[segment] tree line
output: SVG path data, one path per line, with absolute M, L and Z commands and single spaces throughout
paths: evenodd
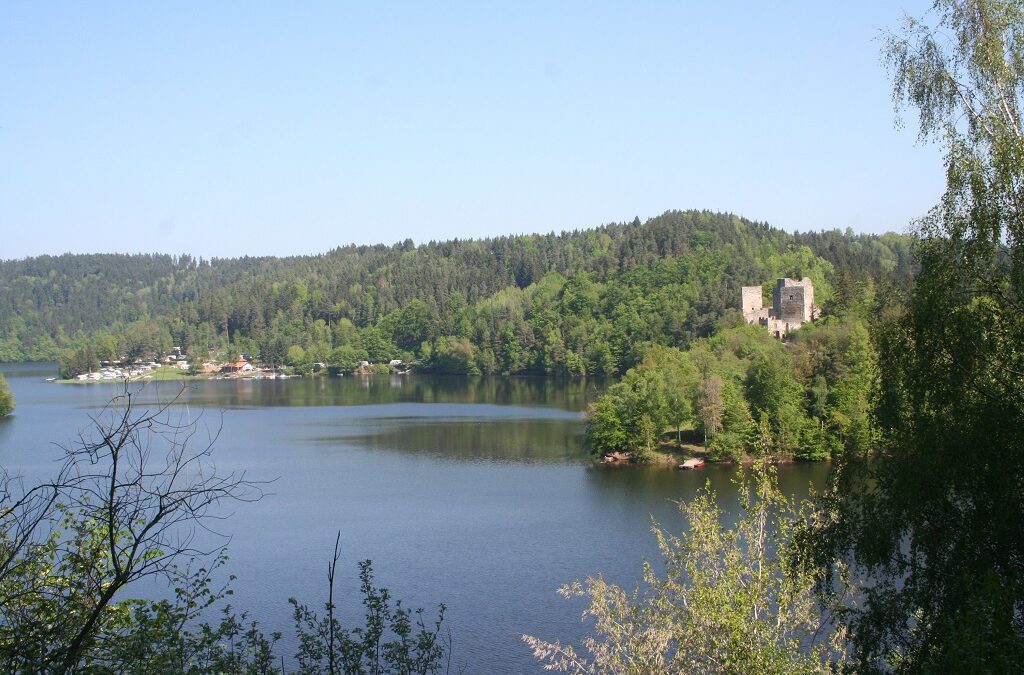
M 3 375 L 0 373 L 0 418 L 10 414 L 14 409 L 16 404 L 12 393 Z
M 719 350 L 718 367 L 701 371 L 701 344 L 686 352 L 656 354 L 651 364 L 628 374 L 619 393 L 655 431 L 687 410 L 710 434 L 726 435 L 725 409 L 739 409 L 740 430 L 751 427 L 742 405 L 761 412 L 752 454 L 765 456 L 796 428 L 802 411 L 827 430 L 833 458 L 831 484 L 804 509 L 793 510 L 757 478 L 757 497 L 736 526 L 723 531 L 719 515 L 707 501 L 682 506 L 692 526 L 689 536 L 677 540 L 659 532 L 665 573 L 647 567 L 644 586 L 631 594 L 596 577 L 566 588 L 566 595 L 586 597 L 596 633 L 579 648 L 527 637 L 537 657 L 564 672 L 722 672 L 1007 673 L 1024 671 L 1024 447 L 1024 312 L 1024 160 L 1024 4 L 1017 0 L 937 0 L 924 18 L 907 17 L 899 30 L 882 35 L 896 103 L 917 113 L 920 138 L 943 146 L 947 185 L 941 201 L 915 225 L 913 255 L 919 269 L 914 285 L 867 313 L 868 342 L 855 322 L 836 325 L 850 337 L 801 351 L 804 329 L 797 333 L 787 368 L 762 369 L 773 358 L 761 349 Z M 633 392 L 657 392 L 661 373 L 683 381 L 690 395 L 662 419 Z M 803 411 L 772 410 L 763 397 L 762 378 L 790 394 Z M 701 412 L 710 390 L 721 391 L 722 404 Z M 819 612 L 807 613 L 804 602 L 812 589 Z M 776 575 L 760 575 L 767 565 Z
M 759 326 L 726 324 L 711 337 L 695 341 L 688 350 L 660 346 L 652 348 L 641 361 L 591 405 L 587 413 L 587 442 L 597 456 L 627 450 L 636 461 L 646 461 L 666 434 L 681 445 L 684 434 L 704 447 L 711 460 L 739 460 L 749 456 L 817 460 L 829 458 L 843 446 L 862 454 L 874 449 L 879 433 L 872 411 L 878 396 L 879 376 L 878 358 L 864 319 L 853 312 L 805 325 L 785 345 Z
M 710 336 L 717 322 L 737 308 L 740 286 L 767 283 L 783 275 L 812 277 L 819 303 L 842 310 L 868 287 L 907 286 L 914 270 L 907 239 L 897 235 L 871 236 L 836 231 L 795 235 L 729 214 L 700 211 L 672 211 L 651 219 L 572 232 L 475 240 L 340 248 L 319 256 L 198 261 L 190 256 L 64 256 L 0 262 L 0 360 L 62 359 L 66 375 L 84 372 L 104 360 L 150 358 L 178 345 L 194 360 L 247 354 L 269 365 L 286 365 L 307 373 L 315 362 L 334 364 L 344 371 L 361 361 L 386 362 L 396 357 L 439 372 L 477 374 L 620 375 L 639 362 L 651 344 L 685 348 L 695 339 Z

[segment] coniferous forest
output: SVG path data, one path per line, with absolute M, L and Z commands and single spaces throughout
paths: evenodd
M 605 391 L 587 411 L 587 438 L 595 452 L 626 450 L 640 460 L 663 444 L 697 443 L 711 460 L 831 459 L 829 484 L 800 505 L 781 494 L 773 460 L 735 472 L 742 512 L 723 514 L 709 488 L 679 507 L 689 527 L 681 537 L 653 528 L 663 565 L 645 565 L 638 590 L 622 589 L 598 574 L 559 589 L 566 598 L 583 598 L 592 636 L 573 646 L 550 636 L 522 638 L 548 669 L 578 673 L 1021 672 L 1024 668 L 1024 374 L 1024 249 L 1024 114 L 1024 7 L 1019 0 L 937 1 L 930 15 L 882 36 L 896 103 L 918 113 L 920 137 L 943 145 L 947 184 L 942 200 L 905 236 L 823 232 L 794 234 L 729 214 L 690 210 L 563 234 L 341 248 L 310 257 L 197 260 L 187 255 L 69 255 L 0 262 L 0 360 L 59 360 L 65 377 L 104 360 L 151 358 L 178 346 L 191 360 L 240 354 L 307 374 L 317 362 L 345 371 L 360 361 L 402 360 L 439 373 L 604 377 Z M 211 449 L 182 443 L 192 425 L 173 417 L 172 401 L 154 413 L 134 409 L 130 387 L 96 419 L 95 434 L 68 450 L 53 481 L 27 488 L 0 474 L 0 660 L 11 672 L 289 672 L 258 623 L 226 606 L 219 622 L 203 614 L 228 595 L 211 586 L 210 569 L 178 566 L 192 553 L 189 538 L 175 548 L 174 526 L 202 524 L 212 504 L 260 499 L 262 486 L 240 474 L 195 473 Z M 292 600 L 299 673 L 449 672 L 451 643 L 443 640 L 444 605 L 436 615 L 410 611 L 376 584 L 369 560 L 359 566 L 364 623 L 345 631 L 334 613 L 339 534 L 328 570 L 328 602 L 314 607 Z M 742 318 L 740 287 L 771 284 L 779 277 L 810 277 L 823 316 L 780 341 Z M 119 591 L 155 574 L 178 585 L 174 601 L 116 600 Z M 0 416 L 14 404 L 0 392 Z
M 385 362 L 398 357 L 439 372 L 495 374 L 620 375 L 639 362 L 650 345 L 685 347 L 695 339 L 712 335 L 719 322 L 737 314 L 741 285 L 770 284 L 783 275 L 812 278 L 818 303 L 829 313 L 840 313 L 890 288 L 907 287 L 913 274 L 908 238 L 896 235 L 873 236 L 831 231 L 796 235 L 729 214 L 675 210 L 652 219 L 559 234 L 527 235 L 478 240 L 344 247 L 316 256 L 198 260 L 188 255 L 69 255 L 0 262 L 0 361 L 57 360 L 64 351 L 65 376 L 84 371 L 97 361 L 145 358 L 167 353 L 173 345 L 200 360 L 215 352 L 227 356 L 243 353 L 269 364 L 286 364 L 304 371 L 313 363 Z

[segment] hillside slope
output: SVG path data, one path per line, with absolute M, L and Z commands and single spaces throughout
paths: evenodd
M 870 236 L 835 231 L 795 235 L 729 214 L 704 211 L 671 211 L 645 222 L 619 223 L 581 231 L 472 240 L 344 247 L 314 256 L 198 260 L 187 255 L 62 255 L 0 262 L 0 361 L 55 359 L 62 348 L 90 349 L 108 356 L 140 356 L 176 345 L 197 354 L 213 350 L 261 354 L 266 361 L 287 362 L 289 349 L 297 360 L 328 361 L 336 348 L 347 346 L 373 360 L 388 357 L 425 358 L 439 369 L 472 372 L 617 373 L 634 364 L 649 343 L 681 346 L 705 334 L 736 305 L 740 286 L 768 282 L 784 274 L 812 277 L 819 304 L 836 303 L 865 283 L 907 283 L 912 274 L 908 239 L 896 235 Z

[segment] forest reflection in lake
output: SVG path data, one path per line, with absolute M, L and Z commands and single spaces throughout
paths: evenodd
M 344 559 L 343 599 L 357 597 L 356 560 L 373 558 L 379 581 L 417 607 L 448 603 L 456 665 L 465 665 L 467 673 L 541 672 L 518 637 L 524 633 L 577 641 L 587 629 L 579 620 L 580 604 L 563 601 L 554 591 L 562 583 L 595 574 L 632 586 L 639 578 L 642 560 L 658 557 L 650 530 L 652 519 L 677 532 L 682 524 L 674 500 L 687 499 L 710 480 L 726 513 L 737 510 L 732 467 L 713 467 L 695 473 L 652 468 L 611 469 L 590 464 L 582 445 L 582 410 L 600 389 L 592 382 L 523 378 L 435 378 L 418 375 L 398 378 L 328 378 L 276 381 L 206 381 L 189 384 L 177 405 L 215 428 L 224 423 L 213 455 L 220 471 L 244 470 L 255 480 L 273 480 L 263 501 L 238 506 L 220 528 L 230 535 L 228 572 L 238 575 L 232 604 L 258 618 L 266 629 L 285 632 L 279 651 L 291 658 L 289 595 L 318 606 L 324 599 L 324 569 L 335 532 L 341 529 Z M 13 417 L 0 423 L 0 461 L 8 468 L 39 476 L 52 469 L 53 443 L 69 443 L 119 388 L 111 385 L 61 385 L 42 382 L 53 370 L 36 366 L 4 366 L 19 406 Z M 784 490 L 800 495 L 826 475 L 825 465 L 793 465 L 780 471 Z M 146 386 L 136 397 L 150 407 L 176 394 L 177 385 Z M 343 608 L 349 618 L 359 610 L 350 603 Z

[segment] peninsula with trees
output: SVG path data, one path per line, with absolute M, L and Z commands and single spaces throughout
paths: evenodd
M 55 359 L 64 379 L 164 378 L 238 376 L 253 377 L 415 371 L 463 375 L 532 375 L 597 378 L 612 383 L 588 413 L 587 439 L 596 456 L 615 453 L 640 462 L 689 449 L 710 460 L 736 460 L 761 455 L 800 459 L 823 459 L 850 434 L 867 447 L 875 434 L 867 420 L 877 376 L 868 323 L 893 308 L 892 297 L 911 286 L 914 269 L 909 238 L 898 235 L 857 235 L 836 230 L 793 234 L 727 213 L 671 211 L 651 219 L 556 234 L 341 248 L 318 256 L 199 261 L 189 256 L 69 255 L 0 262 L 0 360 Z M 776 278 L 771 308 L 764 306 L 765 288 Z
M 744 322 L 736 302 L 743 287 L 782 277 L 813 280 L 816 305 L 837 317 L 911 283 L 913 268 L 909 238 L 897 234 L 861 235 L 835 230 L 794 234 L 730 214 L 705 211 L 670 211 L 654 218 L 554 234 L 370 246 L 346 246 L 318 256 L 198 260 L 188 255 L 64 255 L 0 261 L 0 361 L 62 361 L 65 377 L 75 377 L 103 361 L 130 363 L 157 360 L 178 346 L 189 363 L 232 362 L 245 353 L 253 363 L 311 373 L 319 362 L 347 373 L 362 363 L 417 362 L 422 370 L 440 373 L 619 377 L 641 363 L 652 346 L 687 349 L 726 326 Z
M 689 527 L 681 537 L 653 526 L 663 565 L 644 564 L 640 587 L 630 592 L 599 575 L 561 587 L 562 596 L 584 601 L 592 633 L 577 646 L 550 636 L 522 636 L 538 661 L 563 673 L 899 673 L 1015 673 L 1024 671 L 1024 381 L 1023 246 L 1024 234 L 1024 5 L 1018 0 L 936 1 L 930 14 L 882 35 L 897 102 L 919 113 L 919 138 L 942 144 L 947 191 L 909 237 L 828 232 L 792 234 L 729 214 L 689 211 L 562 234 L 337 249 L 321 256 L 201 261 L 188 256 L 59 256 L 0 262 L 0 360 L 61 360 L 63 364 L 149 360 L 178 346 L 190 362 L 209 358 L 282 365 L 303 373 L 313 363 L 408 360 L 440 373 L 608 377 L 611 383 L 588 411 L 587 437 L 595 452 L 626 450 L 635 460 L 690 442 L 713 459 L 834 459 L 829 484 L 809 501 L 798 505 L 781 493 L 773 460 L 737 473 L 741 508 L 737 518 L 718 507 L 709 488 L 679 507 Z M 0 474 L 0 662 L 6 672 L 288 672 L 259 623 L 222 605 L 229 591 L 211 587 L 210 569 L 178 564 L 195 550 L 194 534 L 218 503 L 258 499 L 262 484 L 207 466 L 210 445 L 192 444 L 194 424 L 169 402 L 156 411 L 139 411 L 127 391 L 94 418 L 95 433 L 66 448 L 53 478 L 33 486 Z M 409 610 L 376 583 L 368 560 L 358 567 L 364 619 L 346 631 L 334 601 L 340 535 L 327 568 L 328 598 L 321 611 L 293 599 L 299 673 L 449 673 L 452 641 L 444 639 L 445 605 L 434 615 Z M 116 595 L 156 576 L 175 584 L 173 600 L 148 601 Z M 0 376 L 0 417 L 14 405 Z M 776 279 L 771 309 L 764 306 L 766 280 Z M 216 604 L 224 607 L 219 624 L 202 614 Z

